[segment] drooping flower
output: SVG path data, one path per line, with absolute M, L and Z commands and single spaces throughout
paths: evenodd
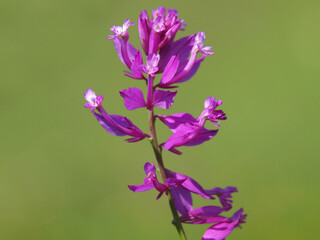
M 217 122 L 217 120 L 225 120 L 226 118 L 225 113 L 221 110 L 216 110 L 216 108 L 222 104 L 221 100 L 216 101 L 215 97 L 210 97 L 205 100 L 204 109 L 200 116 L 196 119 L 191 115 L 187 113 L 180 113 L 167 116 L 157 115 L 158 118 L 165 124 L 166 124 L 173 133 L 169 138 L 163 145 L 165 150 L 173 150 L 177 147 L 184 146 L 193 146 L 198 145 L 213 138 L 217 134 L 218 130 L 209 130 L 204 127 L 206 121 L 209 120 L 216 126 L 218 127 L 220 122 Z
M 109 133 L 116 136 L 129 136 L 133 137 L 125 140 L 128 142 L 134 142 L 139 141 L 145 138 L 150 136 L 144 133 L 127 118 L 123 116 L 117 115 L 109 115 L 105 110 L 101 104 L 102 100 L 103 100 L 103 96 L 101 95 L 97 97 L 96 96 L 92 89 L 88 89 L 84 95 L 86 100 L 89 102 L 85 104 L 85 107 L 90 108 L 96 118 L 102 127 Z M 95 112 L 94 113 L 95 109 L 99 111 L 99 113 Z

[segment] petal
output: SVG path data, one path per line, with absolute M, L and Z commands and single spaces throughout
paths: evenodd
M 145 174 L 148 176 L 150 176 L 150 174 L 156 174 L 156 169 L 154 164 L 152 162 L 152 164 L 148 162 L 146 164 L 145 162 L 144 168 Z
M 96 95 L 94 91 L 92 89 L 88 88 L 86 92 L 84 93 L 84 97 L 86 101 L 91 102 L 92 102 L 93 99 L 96 99 Z
M 217 134 L 218 130 L 208 130 L 204 128 L 200 131 L 200 133 L 196 135 L 193 139 L 183 145 L 186 146 L 195 146 L 201 144 L 206 141 L 210 140 L 212 138 Z
M 113 41 L 115 48 L 116 51 L 119 57 L 119 58 L 123 64 L 127 66 L 126 62 L 124 59 L 124 57 L 122 51 L 122 44 L 127 44 L 127 48 L 126 49 L 128 57 L 128 59 L 131 63 L 135 60 L 136 52 L 137 54 L 137 49 L 135 49 L 131 43 L 126 40 L 119 37 L 115 37 L 113 40 Z
M 140 141 L 144 139 L 146 137 L 133 137 L 135 138 L 130 138 L 125 140 L 126 142 L 131 143 Z
M 143 61 L 141 53 L 138 49 L 136 52 L 136 54 L 131 66 L 131 72 L 127 71 L 125 71 L 125 75 L 126 75 L 132 78 L 137 79 L 144 79 L 143 75 L 141 71 L 140 67 L 143 63 Z
M 190 137 L 194 131 L 186 128 L 184 128 L 185 130 L 178 131 L 171 135 L 164 145 L 164 149 L 167 150 L 171 149 L 172 148 L 183 146 L 185 144 L 189 141 L 190 141 Z
M 126 65 L 123 59 L 122 53 L 121 50 L 121 41 L 125 41 L 123 39 L 116 37 L 113 40 L 114 46 L 117 53 L 121 62 L 125 65 Z
M 85 103 L 84 107 L 87 108 L 95 108 L 95 106 L 89 102 L 88 102 L 86 103 Z
M 176 207 L 178 211 L 182 214 L 184 214 L 192 210 L 193 208 L 192 197 L 190 192 L 189 191 L 182 188 L 172 188 L 171 191 L 172 196 Z
M 167 150 L 168 150 L 173 147 L 177 147 L 182 146 L 187 144 L 195 138 L 201 130 L 199 126 L 186 123 L 187 124 L 181 125 L 177 128 L 175 133 L 169 137 L 169 138 L 164 145 L 164 149 Z
M 236 212 L 235 212 L 233 216 L 225 221 L 220 223 L 218 223 L 210 227 L 204 234 L 202 240 L 223 240 L 229 235 L 230 235 L 234 228 L 238 227 L 240 223 L 244 223 L 247 215 L 242 215 L 243 209 L 240 209 Z
M 197 122 L 197 121 L 191 114 L 185 113 L 178 113 L 176 114 L 175 114 L 167 116 L 157 115 L 158 118 L 166 125 L 167 125 L 172 132 L 176 132 L 177 128 L 182 124 L 188 123 L 187 122 L 196 124 Z
M 229 220 L 228 218 L 220 215 L 224 210 L 223 208 L 216 206 L 203 206 L 205 207 L 200 207 L 189 212 L 180 217 L 180 220 L 185 223 L 194 224 L 204 224 L 211 223 L 224 222 Z
M 228 198 L 232 198 L 231 194 L 238 191 L 236 187 L 229 186 L 224 189 L 220 188 L 214 188 L 210 190 L 206 190 L 207 194 L 212 195 L 217 195 L 219 198 L 221 205 L 225 208 L 223 209 L 230 210 L 232 207 L 232 202 L 234 202 L 230 199 Z
M 125 89 L 118 93 L 124 98 L 124 103 L 125 107 L 129 110 L 133 110 L 138 108 L 145 107 L 146 105 L 143 94 L 141 90 L 137 88 L 127 88 L 129 89 Z
M 140 41 L 143 49 L 146 55 L 148 55 L 148 46 L 149 36 L 148 32 L 150 31 L 149 26 L 149 17 L 146 11 L 144 9 L 139 16 L 138 26 Z
M 130 134 L 129 133 L 126 135 L 130 135 L 135 137 L 145 137 L 149 136 L 145 134 L 136 126 L 127 118 L 123 116 L 119 115 L 110 115 L 111 117 L 114 121 L 116 123 L 122 127 L 125 128 L 130 131 Z
M 214 225 L 207 229 L 202 238 L 202 240 L 224 240 L 227 236 L 231 234 L 232 231 L 237 224 L 237 222 L 234 222 L 230 223 L 219 223 Z
M 161 59 L 160 57 L 159 68 L 159 72 L 163 72 L 165 68 L 172 56 L 176 55 L 180 56 L 179 57 L 180 62 L 183 62 L 187 60 L 190 54 L 194 44 L 194 41 L 195 35 L 189 35 L 191 36 L 184 37 L 176 41 L 161 48 L 160 53 Z
M 182 184 L 187 178 L 180 180 L 181 179 L 171 178 L 167 178 L 165 179 L 166 185 L 170 188 L 176 188 L 181 186 Z
M 101 115 L 99 114 L 95 115 L 98 120 L 103 127 L 110 133 L 117 136 L 123 136 L 127 135 L 130 136 L 137 138 L 141 138 L 140 140 L 146 137 L 150 137 L 148 135 L 144 133 L 127 118 L 123 116 L 119 115 L 110 115 L 104 110 L 102 106 L 100 106 L 98 110 L 100 111 Z
M 170 81 L 175 75 L 177 71 L 179 64 L 179 56 L 175 55 L 173 56 L 172 56 L 170 60 L 166 66 L 163 73 L 161 80 L 160 85 L 164 85 L 170 82 Z
M 136 192 L 140 192 L 147 191 L 153 189 L 154 189 L 154 187 L 152 183 L 150 181 L 150 184 L 133 185 L 128 185 L 128 187 L 131 191 Z
M 111 124 L 101 115 L 97 113 L 93 113 L 96 118 L 102 127 L 109 133 L 116 136 L 124 136 L 128 134 L 125 134 L 112 126 L 112 124 Z
M 209 199 L 214 199 L 214 198 L 206 193 L 206 192 L 198 182 L 191 178 L 185 175 L 167 170 L 168 173 L 171 178 L 175 178 L 179 180 L 181 180 L 185 179 L 181 186 L 182 187 L 186 190 L 187 190 L 196 194 L 198 194 L 204 198 Z
M 198 70 L 199 67 L 201 63 L 204 59 L 204 57 L 197 59 L 194 64 L 192 68 L 188 74 L 180 80 L 175 83 L 181 83 L 186 81 L 193 77 Z
M 169 91 L 157 90 L 154 93 L 154 106 L 156 107 L 160 107 L 164 109 L 166 109 L 170 108 L 173 103 L 174 103 L 174 99 L 177 93 L 177 91 L 173 92 Z

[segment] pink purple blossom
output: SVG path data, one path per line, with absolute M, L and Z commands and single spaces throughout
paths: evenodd
M 169 138 L 163 145 L 165 150 L 171 150 L 177 147 L 184 146 L 193 146 L 198 145 L 213 138 L 217 134 L 218 130 L 217 129 L 209 130 L 204 127 L 205 122 L 209 120 L 215 125 L 213 126 L 219 127 L 220 122 L 216 120 L 225 120 L 226 118 L 225 113 L 221 110 L 216 110 L 216 108 L 222 104 L 221 100 L 216 101 L 215 97 L 208 97 L 204 103 L 204 109 L 198 118 L 196 120 L 191 114 L 185 113 L 180 113 L 167 116 L 158 115 L 157 117 L 165 124 L 166 124 L 173 133 Z
M 221 214 L 230 210 L 232 207 L 231 193 L 237 192 L 237 188 L 233 187 L 226 187 L 225 189 L 219 188 L 214 188 L 211 190 L 206 190 L 195 180 L 183 174 L 174 172 L 166 169 L 167 177 L 165 184 L 159 182 L 157 177 L 155 165 L 148 162 L 144 166 L 145 174 L 148 176 L 144 179 L 144 183 L 140 185 L 128 185 L 129 189 L 134 192 L 141 192 L 156 189 L 159 193 L 156 199 L 159 199 L 164 193 L 168 194 L 168 190 L 170 189 L 174 202 L 175 206 L 181 215 L 179 220 L 183 223 L 190 224 L 214 224 L 205 231 L 202 240 L 224 240 L 235 228 L 241 225 L 240 224 L 245 222 L 246 215 L 242 214 L 243 209 L 239 209 L 232 217 L 226 217 Z M 223 206 L 214 206 L 214 205 L 199 207 L 194 209 L 193 206 L 192 194 L 196 194 L 201 196 L 206 199 L 215 200 L 214 196 L 218 196 L 222 205 Z
M 85 107 L 90 108 L 96 118 L 102 127 L 109 133 L 116 136 L 129 136 L 133 137 L 126 140 L 128 142 L 134 142 L 139 141 L 150 136 L 144 133 L 127 118 L 123 116 L 119 115 L 109 115 L 102 106 L 101 103 L 104 97 L 101 95 L 97 97 L 96 96 L 92 89 L 87 89 L 87 91 L 84 95 L 86 100 L 89 102 L 85 104 Z M 93 112 L 97 109 L 99 113 Z

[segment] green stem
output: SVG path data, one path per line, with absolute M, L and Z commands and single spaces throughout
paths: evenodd
M 158 165 L 162 179 L 162 180 L 165 185 L 165 180 L 167 177 L 166 171 L 163 162 L 161 149 L 159 147 L 156 133 L 155 124 L 155 120 L 153 110 L 149 111 L 148 110 L 149 123 L 149 127 L 151 136 L 150 141 L 153 148 Z M 175 226 L 181 239 L 183 240 L 187 240 L 187 237 L 184 230 L 179 218 L 179 216 L 172 197 L 170 190 L 168 190 L 168 196 L 169 203 L 174 220 L 173 223 Z

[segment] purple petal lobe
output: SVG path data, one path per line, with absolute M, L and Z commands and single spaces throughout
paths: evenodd
M 193 206 L 191 192 L 183 188 L 172 188 L 171 191 L 172 196 L 176 207 L 178 211 L 182 214 L 185 214 L 193 209 Z
M 121 132 L 115 128 L 101 115 L 97 113 L 93 113 L 96 118 L 102 127 L 109 133 L 116 136 L 125 136 L 128 134 L 124 134 L 123 132 Z
M 165 68 L 172 56 L 176 55 L 180 56 L 179 57 L 180 62 L 183 62 L 187 60 L 190 54 L 194 44 L 194 41 L 195 35 L 191 35 L 191 36 L 184 37 L 176 41 L 171 44 L 167 45 L 160 50 L 161 60 L 160 58 L 159 67 L 159 72 L 163 72 Z
M 156 107 L 160 107 L 164 109 L 166 109 L 170 108 L 174 101 L 174 99 L 177 93 L 177 91 L 173 92 L 169 91 L 157 90 L 154 93 L 154 106 Z
M 199 129 L 199 127 L 190 125 L 191 124 L 187 124 L 185 125 L 181 125 L 174 134 L 171 135 L 164 145 L 164 149 L 167 150 L 168 150 L 171 148 L 179 147 L 184 145 L 191 141 L 196 135 L 197 133 L 197 129 Z
M 185 175 L 167 170 L 168 172 L 168 176 L 172 178 L 177 178 L 175 179 L 181 180 L 185 179 L 181 186 L 185 189 L 196 194 L 198 194 L 204 198 L 209 199 L 214 199 L 214 198 L 206 193 L 206 192 L 198 182 L 191 178 Z
M 185 142 L 184 146 L 195 146 L 201 144 L 206 141 L 210 140 L 212 138 L 217 134 L 218 130 L 208 130 L 204 128 L 196 135 L 196 136 L 186 143 Z
M 170 60 L 166 66 L 163 73 L 161 80 L 161 84 L 159 85 L 164 85 L 170 82 L 170 81 L 175 75 L 177 71 L 179 64 L 179 58 L 177 55 L 173 55 Z
M 198 67 L 199 69 L 201 63 L 204 59 L 203 57 L 198 59 L 197 59 L 194 64 L 192 68 L 188 74 L 180 80 L 176 82 L 178 83 L 181 83 L 186 81 L 193 77 L 198 70 Z
M 183 124 L 187 123 L 189 123 L 187 122 L 196 124 L 197 122 L 197 121 L 191 114 L 185 113 L 179 113 L 175 114 L 167 116 L 157 115 L 158 118 L 166 125 L 167 125 L 172 132 L 176 132 L 178 127 Z
M 132 136 L 137 137 L 146 137 L 147 135 L 145 134 L 136 126 L 127 118 L 123 116 L 119 115 L 110 115 L 113 120 L 119 125 L 123 127 L 132 131 Z
M 134 48 L 132 44 L 126 40 L 118 37 L 115 37 L 113 40 L 114 45 L 117 53 L 121 62 L 129 68 L 131 68 L 130 67 L 132 63 L 135 59 L 136 54 L 138 50 Z
M 150 174 L 156 174 L 156 169 L 154 164 L 152 162 L 152 164 L 148 162 L 146 164 L 145 162 L 144 168 L 145 174 L 148 176 L 150 176 Z
M 137 88 L 127 88 L 129 89 L 122 90 L 120 93 L 120 94 L 124 99 L 124 104 L 128 110 L 133 110 L 138 108 L 145 107 L 146 105 L 143 94 L 141 90 Z
M 131 72 L 129 71 L 125 71 L 125 75 L 134 79 L 144 79 L 143 74 L 142 74 L 140 66 L 143 64 L 143 61 L 141 53 L 138 49 L 136 52 L 136 54 L 134 60 L 132 63 L 131 68 Z
M 212 223 L 223 222 L 228 220 L 228 218 L 220 215 L 224 210 L 225 209 L 215 206 L 203 206 L 205 207 L 200 207 L 191 211 L 190 211 L 182 216 L 181 216 L 180 220 L 185 223 L 194 224 L 203 224 Z
M 206 190 L 207 194 L 211 195 L 215 195 L 219 197 L 220 202 L 224 209 L 229 210 L 232 208 L 232 202 L 234 202 L 230 199 L 232 198 L 231 194 L 239 191 L 236 189 L 238 188 L 230 186 L 223 189 L 218 187 L 210 190 Z
M 128 187 L 131 191 L 136 192 L 141 192 L 150 190 L 155 188 L 153 184 L 152 183 L 151 181 L 149 184 L 133 185 L 128 185 Z
M 216 224 L 210 227 L 204 234 L 202 240 L 224 240 L 227 236 L 231 234 L 231 233 L 235 227 L 239 226 L 240 223 L 244 223 L 245 221 L 246 215 L 242 215 L 242 213 L 243 209 L 241 209 L 235 213 L 231 218 L 226 221 L 219 223 Z

